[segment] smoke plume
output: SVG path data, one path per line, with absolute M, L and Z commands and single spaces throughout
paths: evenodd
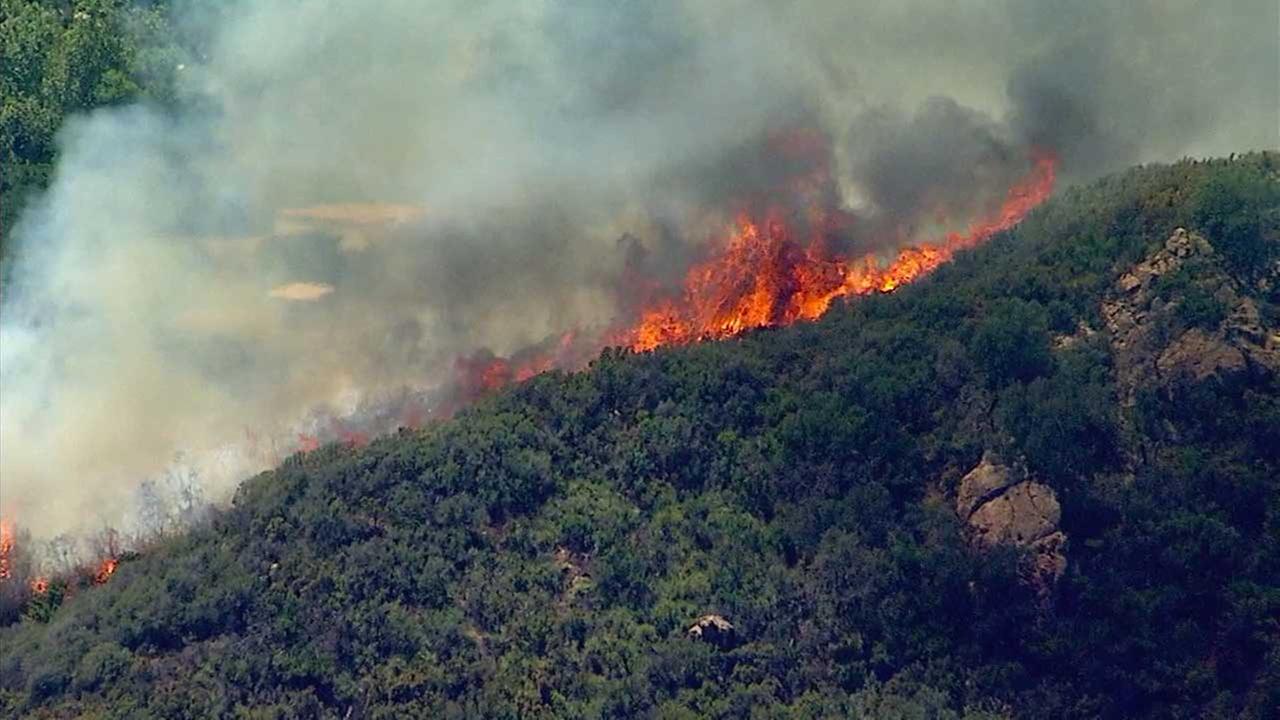
M 18 248 L 0 306 L 0 512 L 45 535 L 123 521 L 136 488 L 182 455 L 215 496 L 271 462 L 321 421 L 388 404 L 431 404 L 429 390 L 446 382 L 462 357 L 550 347 L 573 328 L 605 329 L 630 310 L 629 270 L 642 263 L 658 287 L 678 276 L 740 201 L 764 194 L 800 206 L 816 195 L 860 218 L 841 238 L 851 251 L 883 251 L 991 207 L 1039 147 L 1059 154 L 1067 177 L 1080 180 L 1136 162 L 1274 146 L 1278 129 L 1277 7 L 1274 0 L 1237 0 L 1229 8 L 1193 0 L 906 2 L 724 0 L 672 2 L 536 2 L 383 0 L 364 4 L 297 0 L 206 5 L 177 10 L 197 52 L 177 72 L 184 100 L 178 110 L 139 106 L 100 110 L 67 123 L 54 184 L 15 228 Z M 799 187 L 786 180 L 817 166 L 824 180 Z

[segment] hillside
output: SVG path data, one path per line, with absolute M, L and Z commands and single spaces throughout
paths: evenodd
M 1143 167 L 1059 194 L 1021 224 L 913 286 L 841 304 L 816 322 L 651 353 L 608 352 L 583 373 L 547 373 L 483 401 L 452 420 L 378 440 L 360 450 L 328 445 L 245 482 L 232 504 L 207 523 L 123 564 L 105 586 L 35 600 L 23 620 L 0 630 L 0 715 L 8 717 L 840 717 L 937 718 L 1266 717 L 1280 702 L 1280 157 L 1253 153 L 1234 159 Z

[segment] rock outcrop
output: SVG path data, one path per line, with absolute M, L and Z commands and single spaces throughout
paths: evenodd
M 1053 490 L 1046 485 L 1032 481 L 1021 466 L 1006 464 L 989 451 L 975 467 L 961 479 L 957 492 L 956 511 L 970 529 L 972 546 L 985 551 L 1004 543 L 1030 549 L 1032 553 L 1028 579 L 1042 589 L 1047 589 L 1066 568 L 1065 544 L 1067 536 L 1060 531 L 1061 507 Z
M 1164 246 L 1120 276 L 1101 306 L 1101 315 L 1111 339 L 1122 404 L 1131 408 L 1138 388 L 1154 378 L 1158 386 L 1167 388 L 1181 379 L 1199 383 L 1214 376 L 1227 377 L 1244 372 L 1268 374 L 1280 372 L 1280 334 L 1266 326 L 1255 303 L 1242 293 L 1240 287 L 1222 268 L 1211 244 L 1199 235 L 1179 228 L 1169 237 Z M 1226 310 L 1225 317 L 1214 327 L 1180 328 L 1174 317 L 1180 303 L 1185 301 L 1176 294 L 1162 298 L 1158 282 L 1190 264 L 1195 269 L 1192 282 Z
M 720 614 L 707 614 L 700 617 L 687 629 L 686 633 L 689 638 L 709 643 L 721 649 L 729 649 L 737 645 L 738 640 L 735 626 Z
M 1188 378 L 1197 382 L 1203 381 L 1213 376 L 1230 376 L 1245 370 L 1248 364 L 1244 353 L 1237 347 L 1199 328 L 1191 328 L 1176 338 L 1156 357 L 1155 366 L 1161 378 Z
M 1008 487 L 1005 491 L 980 505 L 967 519 L 975 534 L 976 543 L 988 547 L 1003 543 L 1009 543 L 1021 546 L 1030 545 L 1056 531 L 1061 517 L 1060 506 L 1053 491 L 1047 486 L 1035 482 L 1025 481 Z
M 978 507 L 992 499 L 1011 486 L 1023 479 L 1024 473 L 1001 463 L 990 453 L 984 453 L 980 462 L 961 479 L 956 498 L 957 511 L 964 520 L 970 518 Z
M 1216 379 L 1228 381 L 1241 376 L 1270 377 L 1280 372 L 1280 333 L 1270 327 L 1246 288 L 1230 276 L 1211 244 L 1199 234 L 1179 228 L 1168 238 L 1163 246 L 1118 278 L 1101 303 L 1100 312 L 1111 347 L 1118 399 L 1122 407 L 1121 422 L 1137 444 L 1124 450 L 1129 475 L 1152 452 L 1158 450 L 1158 442 L 1134 431 L 1134 412 L 1139 391 L 1145 389 L 1171 399 L 1187 387 Z M 1215 307 L 1211 313 L 1183 312 L 1194 295 Z M 1168 424 L 1160 430 L 1166 438 L 1177 438 L 1179 429 Z

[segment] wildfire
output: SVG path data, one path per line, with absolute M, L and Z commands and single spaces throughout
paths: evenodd
M 793 163 L 782 184 L 750 199 L 713 253 L 689 267 L 676 294 L 661 295 L 660 284 L 642 273 L 625 279 L 618 293 L 626 320 L 604 332 L 568 332 L 502 358 L 487 350 L 456 358 L 443 400 L 432 407 L 417 401 L 406 404 L 400 415 L 403 426 L 418 427 L 428 418 L 445 418 L 473 399 L 550 370 L 582 367 L 606 345 L 621 345 L 638 352 L 670 345 L 731 337 L 748 330 L 820 318 L 837 298 L 890 292 L 937 269 L 963 250 L 976 247 L 995 234 L 1013 227 L 1051 194 L 1056 180 L 1057 156 L 1044 150 L 1032 153 L 1030 170 L 1008 190 L 997 210 L 972 222 L 963 232 L 953 232 L 936 241 L 903 248 L 887 262 L 875 254 L 847 257 L 831 250 L 832 243 L 857 219 L 839 208 L 832 190 L 827 140 L 819 133 L 797 132 L 774 135 L 769 141 L 778 156 Z M 357 449 L 370 443 L 369 426 L 358 429 L 335 420 L 328 430 L 297 434 L 297 450 L 306 453 L 320 448 L 323 436 Z M 14 523 L 0 518 L 0 581 L 23 582 L 27 570 L 16 568 Z M 336 217 L 359 224 L 383 220 L 382 209 L 362 216 L 353 205 L 293 212 L 296 219 L 333 221 Z M 113 535 L 90 576 L 83 566 L 78 578 L 90 577 L 96 586 L 107 582 L 118 568 L 120 552 Z M 314 300 L 333 291 L 331 286 L 296 282 L 273 290 L 271 296 L 291 300 Z M 35 596 L 50 592 L 50 578 L 38 575 L 28 582 Z M 396 223 L 415 219 L 416 211 L 392 208 L 383 213 Z M 259 436 L 246 428 L 246 440 L 253 455 L 258 455 Z
M 400 421 L 400 425 L 405 428 L 416 429 L 420 428 L 423 424 L 427 415 L 427 410 L 421 403 L 408 403 L 401 412 Z
M 432 411 L 445 418 L 471 400 L 552 369 L 580 367 L 604 345 L 621 345 L 640 352 L 664 346 L 731 337 L 750 329 L 817 319 L 840 297 L 890 292 L 927 274 L 953 258 L 957 252 L 979 245 L 996 233 L 1011 228 L 1051 194 L 1056 180 L 1057 157 L 1048 151 L 1033 152 L 1031 169 L 1007 191 L 999 209 L 972 222 L 964 232 L 953 232 L 935 242 L 903 248 L 887 263 L 875 254 L 845 258 L 829 250 L 829 239 L 850 227 L 856 219 L 833 202 L 826 140 L 821 134 L 800 132 L 773 135 L 769 145 L 795 165 L 777 190 L 783 201 L 772 205 L 769 197 L 755 197 L 751 205 L 765 207 L 765 211 L 741 211 L 719 250 L 687 271 L 678 294 L 662 296 L 650 279 L 641 274 L 625 276 L 618 293 L 624 305 L 632 304 L 633 320 L 600 335 L 569 333 L 504 358 L 486 350 L 454 359 L 451 397 Z M 314 446 L 303 436 L 303 450 Z M 800 207 L 790 215 L 783 207 Z
M 0 580 L 7 580 L 11 578 L 12 574 L 12 556 L 14 545 L 14 533 L 12 524 L 0 518 Z
M 99 585 L 106 583 L 114 573 L 119 563 L 118 559 L 114 557 L 107 557 L 101 561 L 93 577 L 93 583 Z
M 821 236 L 802 244 L 778 211 L 769 211 L 762 219 L 742 212 L 722 251 L 691 268 L 685 276 L 682 296 L 661 301 L 642 312 L 636 326 L 620 334 L 620 342 L 639 352 L 667 345 L 734 336 L 750 328 L 784 325 L 821 316 L 836 298 L 878 292 L 889 292 L 928 273 L 951 259 L 958 251 L 976 246 L 994 234 L 1013 226 L 1051 193 L 1055 182 L 1057 158 L 1046 151 L 1035 154 L 1031 171 L 1009 190 L 998 212 L 972 223 L 965 233 L 951 233 L 939 242 L 901 249 L 892 262 L 883 266 L 874 254 L 852 259 L 836 257 L 827 251 Z
M 367 433 L 355 430 L 351 430 L 344 427 L 338 427 L 337 431 L 340 441 L 348 447 L 353 449 L 365 447 L 369 444 L 370 439 Z
M 472 398 L 492 392 L 509 384 L 522 382 L 547 371 L 572 365 L 581 353 L 576 332 L 569 331 L 557 338 L 520 351 L 508 358 L 493 355 L 490 351 L 483 350 L 468 356 L 460 356 L 454 360 L 454 383 L 464 398 Z
M 15 556 L 17 549 L 15 527 L 12 521 L 0 519 L 0 580 L 6 581 L 25 582 L 32 595 L 45 595 L 50 589 L 52 580 L 49 575 L 26 576 L 30 566 L 25 564 L 20 568 L 14 568 Z M 68 592 L 73 591 L 79 579 L 88 578 L 95 585 L 104 584 L 111 578 L 119 565 L 121 552 L 118 536 L 113 529 L 103 532 L 104 546 L 99 551 L 100 560 L 96 561 L 96 565 L 82 566 L 74 572 L 65 572 L 58 576 L 68 581 Z

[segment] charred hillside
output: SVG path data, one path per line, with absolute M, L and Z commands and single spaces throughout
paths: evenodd
M 842 302 L 816 321 L 651 352 L 608 351 L 584 372 L 540 374 L 439 423 L 375 440 L 365 448 L 326 445 L 245 482 L 232 504 L 203 525 L 122 563 L 102 587 L 58 588 L 20 600 L 22 617 L 0 630 L 0 715 L 30 717 L 743 717 L 1263 717 L 1280 704 L 1280 270 L 1280 157 L 1264 152 L 1225 160 L 1142 167 L 1061 193 L 1018 224 L 910 287 Z

